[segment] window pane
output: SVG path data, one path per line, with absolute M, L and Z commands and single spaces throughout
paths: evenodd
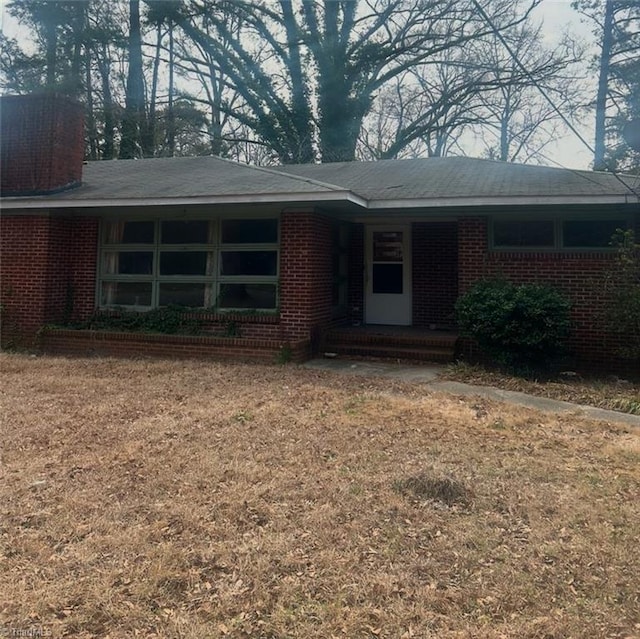
M 575 221 L 569 220 L 563 222 L 563 245 L 566 247 L 609 247 L 613 235 L 618 228 L 626 228 L 626 222 L 623 220 L 601 220 Z
M 153 252 L 143 252 L 133 251 L 131 252 L 106 252 L 103 256 L 103 273 L 111 275 L 116 274 L 152 274 L 153 268 Z
M 167 244 L 210 243 L 209 230 L 210 221 L 206 220 L 197 220 L 195 221 L 165 221 L 161 223 L 161 244 Z
M 403 294 L 403 264 L 373 264 L 373 281 L 372 285 L 373 293 L 388 294 Z
M 221 269 L 221 275 L 261 275 L 268 276 L 277 274 L 277 251 L 225 251 L 221 253 L 222 268 Z
M 190 307 L 205 307 L 205 300 L 206 288 L 210 285 L 203 283 L 161 283 L 159 291 L 159 302 L 160 306 L 175 305 Z
M 101 306 L 151 306 L 152 286 L 151 282 L 103 282 L 101 293 Z
M 106 221 L 104 229 L 105 244 L 152 244 L 154 241 L 154 221 Z
M 373 260 L 377 262 L 403 262 L 403 233 L 400 231 L 396 232 L 373 232 Z
M 538 220 L 504 221 L 496 220 L 493 224 L 493 234 L 494 246 L 513 247 L 554 247 L 554 225 L 552 220 Z
M 276 243 L 278 240 L 278 220 L 274 219 L 244 219 L 242 220 L 223 220 L 221 229 L 222 239 L 222 243 L 230 244 L 235 243 L 243 244 L 246 243 Z
M 218 301 L 218 305 L 222 308 L 253 309 L 274 309 L 276 306 L 276 288 L 275 284 L 261 284 L 249 283 L 245 284 L 235 283 L 225 283 L 220 286 L 220 293 Z
M 160 275 L 204 275 L 211 274 L 213 269 L 213 263 L 212 254 L 204 251 L 181 251 L 177 252 L 162 252 L 160 255 Z

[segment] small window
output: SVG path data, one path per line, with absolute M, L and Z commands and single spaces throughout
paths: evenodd
M 373 280 L 372 287 L 373 294 L 403 294 L 403 264 L 374 264 L 372 271 Z
M 103 273 L 106 275 L 150 275 L 153 271 L 153 252 L 149 251 L 123 251 L 119 252 L 111 251 L 103 253 Z
M 277 275 L 277 251 L 223 251 L 221 254 L 221 275 L 230 276 L 242 275 L 273 276 Z
M 206 294 L 209 285 L 205 283 L 160 283 L 159 292 L 159 306 L 176 305 L 187 307 L 199 308 L 207 306 Z
M 154 241 L 154 221 L 108 221 L 105 225 L 105 244 L 152 244 Z
M 620 228 L 624 229 L 628 226 L 624 220 L 565 220 L 562 224 L 563 246 L 569 248 L 605 248 L 610 246 L 611 240 L 616 230 Z
M 220 293 L 218 301 L 218 305 L 222 308 L 243 309 L 274 309 L 276 306 L 276 284 L 247 283 L 225 283 L 220 285 Z
M 511 247 L 550 248 L 554 247 L 554 224 L 552 220 L 494 220 L 493 225 L 493 245 L 496 247 Z
M 213 255 L 205 251 L 164 251 L 160 253 L 160 275 L 187 275 L 191 276 L 204 275 L 210 275 L 212 272 Z
M 241 219 L 237 220 L 222 220 L 221 240 L 223 244 L 262 244 L 277 243 L 278 239 L 278 220 L 274 219 Z
M 196 220 L 192 221 L 163 221 L 161 224 L 161 244 L 205 244 L 210 242 L 209 235 L 209 230 L 210 222 L 206 220 Z
M 116 282 L 103 282 L 101 293 L 101 306 L 127 306 L 146 307 L 151 306 L 152 300 L 152 282 L 129 282 L 120 281 Z

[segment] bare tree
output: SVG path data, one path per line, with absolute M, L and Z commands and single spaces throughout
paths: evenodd
M 544 147 L 560 134 L 562 122 L 558 109 L 571 118 L 581 104 L 579 99 L 581 88 L 574 69 L 581 53 L 567 36 L 559 46 L 550 49 L 543 47 L 540 28 L 527 21 L 506 30 L 501 34 L 510 44 L 509 49 L 515 53 L 522 65 L 518 64 L 495 34 L 468 43 L 463 50 L 447 50 L 438 58 L 411 69 L 398 78 L 394 86 L 386 89 L 376 102 L 362 132 L 360 148 L 363 157 L 384 158 L 422 155 L 439 156 L 451 153 L 464 153 L 471 139 L 482 146 L 487 156 L 505 161 L 529 161 L 539 156 Z M 553 100 L 555 107 L 548 103 L 538 89 L 543 89 Z M 513 23 L 515 15 L 507 19 Z
M 209 0 L 192 0 L 180 23 L 184 33 L 208 53 L 243 98 L 246 110 L 234 115 L 273 148 L 281 162 L 308 162 L 319 156 L 322 161 L 353 160 L 364 118 L 370 111 L 377 93 L 408 71 L 492 33 L 492 28 L 476 14 L 473 3 L 467 0 L 307 0 L 280 0 L 276 3 L 238 1 L 224 6 L 236 15 L 245 28 L 240 32 L 231 32 L 220 15 L 220 8 Z M 499 20 L 514 3 L 506 0 L 492 0 L 488 9 L 503 30 L 524 20 L 539 0 L 531 0 L 513 20 Z M 208 31 L 201 26 L 205 18 L 212 29 Z
M 594 104 L 595 114 L 594 170 L 640 170 L 640 156 L 625 143 L 621 134 L 627 122 L 640 117 L 640 4 L 635 0 L 575 0 L 572 5 L 592 26 L 599 43 L 599 54 L 592 64 L 598 75 L 598 88 Z
M 582 49 L 566 33 L 557 47 L 549 48 L 542 46 L 541 25 L 522 24 L 502 35 L 509 45 L 509 52 L 499 38 L 495 38 L 484 46 L 484 53 L 480 53 L 495 77 L 497 89 L 480 95 L 484 116 L 476 129 L 477 136 L 483 143 L 487 156 L 504 161 L 521 162 L 544 159 L 542 154 L 545 147 L 563 134 L 566 130 L 563 117 L 575 121 L 583 106 L 584 84 L 579 76 L 578 65 L 582 57 Z M 512 51 L 517 58 L 518 62 L 512 57 Z
M 374 105 L 371 115 L 366 121 L 361 136 L 361 146 L 367 146 L 364 140 L 372 140 L 371 131 L 372 122 L 382 136 L 375 141 L 376 150 L 373 154 L 369 141 L 369 155 L 379 159 L 426 156 L 434 157 L 447 155 L 472 124 L 479 123 L 482 117 L 479 98 L 481 93 L 494 90 L 498 83 L 483 66 L 471 61 L 475 56 L 468 56 L 471 46 L 467 44 L 466 51 L 448 51 L 436 62 L 413 68 L 396 78 L 392 87 L 387 87 Z M 384 128 L 379 127 L 384 121 Z

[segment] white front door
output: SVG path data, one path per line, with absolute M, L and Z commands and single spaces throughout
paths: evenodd
M 365 322 L 369 324 L 412 325 L 411 281 L 411 226 L 381 226 L 367 226 L 366 244 Z

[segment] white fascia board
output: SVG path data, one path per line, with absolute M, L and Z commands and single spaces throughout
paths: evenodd
M 40 199 L 30 199 L 21 197 L 7 198 L 0 201 L 1 209 L 46 209 L 69 208 L 100 208 L 164 206 L 179 206 L 207 204 L 212 205 L 219 205 L 284 204 L 301 202 L 312 205 L 319 202 L 342 201 L 354 204 L 363 208 L 367 208 L 367 201 L 349 191 L 333 191 L 331 192 L 319 192 L 240 195 L 151 198 L 69 199 L 50 199 L 45 196 Z
M 387 200 L 370 200 L 368 206 L 369 210 L 402 209 L 414 209 L 418 208 L 427 209 L 453 207 L 520 206 L 551 205 L 566 205 L 631 204 L 640 203 L 640 196 L 634 196 L 630 194 L 621 194 L 619 195 L 587 195 L 565 196 L 525 196 L 503 197 L 471 197 Z
M 51 199 L 45 196 L 38 198 L 11 197 L 0 200 L 1 209 L 11 209 L 28 210 L 70 208 L 100 208 L 197 205 L 227 205 L 282 204 L 297 203 L 311 205 L 324 202 L 336 202 L 343 201 L 373 212 L 384 212 L 388 210 L 417 209 L 439 209 L 451 207 L 469 208 L 495 206 L 578 205 L 621 204 L 633 204 L 640 203 L 640 197 L 629 194 L 608 195 L 543 196 L 431 198 L 419 199 L 373 200 L 369 201 L 349 191 L 324 192 L 210 196 L 156 198 L 65 199 L 61 198 Z

